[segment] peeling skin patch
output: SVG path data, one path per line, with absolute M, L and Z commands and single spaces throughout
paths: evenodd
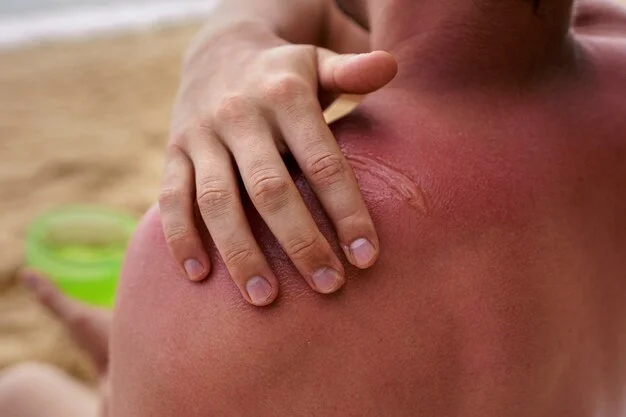
M 384 182 L 393 192 L 392 194 L 406 202 L 414 209 L 425 215 L 428 214 L 428 208 L 424 194 L 418 185 L 401 171 L 389 165 L 380 159 L 372 156 L 352 155 L 346 155 L 347 159 L 355 169 L 366 172 Z

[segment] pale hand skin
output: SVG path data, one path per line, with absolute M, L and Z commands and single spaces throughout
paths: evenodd
M 23 283 L 33 292 L 40 304 L 56 317 L 66 328 L 78 347 L 86 353 L 92 362 L 98 374 L 101 403 L 99 417 L 109 417 L 109 380 L 108 376 L 109 360 L 109 337 L 112 317 L 111 312 L 87 306 L 66 297 L 47 279 L 34 271 L 26 271 L 22 277 Z
M 240 191 L 246 193 L 300 273 L 313 289 L 321 293 L 332 293 L 344 284 L 344 268 L 311 216 L 289 174 L 281 156 L 288 148 L 310 183 L 334 227 L 348 260 L 360 269 L 370 267 L 378 257 L 379 243 L 370 215 L 363 201 L 354 175 L 323 118 L 323 105 L 328 104 L 330 96 L 342 93 L 365 94 L 379 89 L 392 80 L 398 70 L 393 56 L 383 52 L 342 55 L 311 45 L 295 45 L 282 39 L 261 24 L 245 22 L 234 24 L 225 29 L 201 34 L 186 59 L 178 95 L 174 109 L 163 184 L 159 202 L 166 240 L 172 256 L 191 280 L 203 280 L 209 273 L 211 264 L 193 215 L 197 208 L 233 279 L 247 302 L 260 306 L 272 303 L 278 295 L 278 282 L 253 236 L 243 210 Z M 238 189 L 239 175 L 246 189 Z

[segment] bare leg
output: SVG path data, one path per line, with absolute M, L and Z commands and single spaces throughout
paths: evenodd
M 95 393 L 80 384 L 61 371 L 49 365 L 29 363 L 16 366 L 0 373 L 0 416 L 7 417 L 97 417 L 99 410 L 99 402 Z

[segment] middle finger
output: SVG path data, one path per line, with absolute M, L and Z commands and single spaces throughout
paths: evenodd
M 246 122 L 231 124 L 221 134 L 226 140 L 236 161 L 246 189 L 255 207 L 296 267 L 312 288 L 322 293 L 331 293 L 340 288 L 344 281 L 344 273 L 342 265 L 327 241 L 318 228 L 294 183 L 276 147 L 269 125 L 258 113 L 247 112 Z

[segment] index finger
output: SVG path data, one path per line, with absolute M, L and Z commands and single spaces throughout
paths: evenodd
M 375 262 L 378 255 L 379 241 L 371 217 L 363 199 L 355 176 L 351 168 L 324 119 L 321 107 L 313 95 L 304 97 L 289 107 L 278 111 L 276 117 L 285 140 L 303 172 L 311 185 L 334 226 L 344 252 L 351 263 L 360 268 L 367 268 Z

